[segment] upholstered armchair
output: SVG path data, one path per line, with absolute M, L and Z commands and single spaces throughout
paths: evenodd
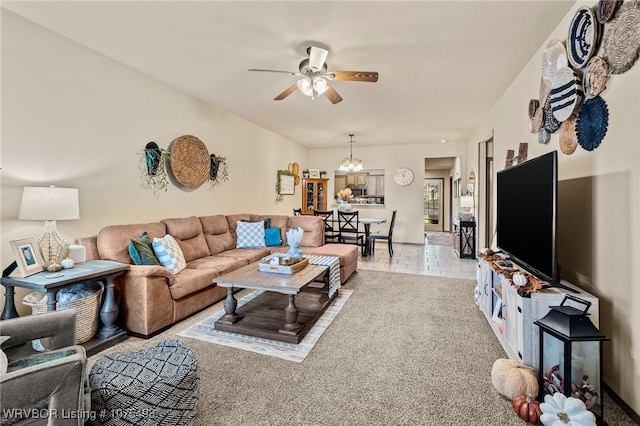
M 0 400 L 2 408 L 1 424 L 43 424 L 56 425 L 83 424 L 90 413 L 90 392 L 88 388 L 86 365 L 86 354 L 83 347 L 75 344 L 75 310 L 62 310 L 0 321 L 0 335 L 9 338 L 2 343 L 2 350 L 8 358 L 7 374 L 0 374 Z M 38 353 L 31 348 L 33 339 L 39 339 L 46 350 Z

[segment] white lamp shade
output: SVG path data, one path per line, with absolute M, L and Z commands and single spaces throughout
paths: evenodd
M 309 77 L 305 77 L 299 80 L 298 79 L 297 85 L 298 89 L 305 95 L 308 96 L 312 96 L 313 94 L 313 89 L 311 80 Z
M 42 220 L 46 221 L 67 220 L 72 220 L 79 219 L 79 200 L 77 188 L 39 187 L 24 187 L 18 218 L 22 220 Z
M 460 207 L 463 208 L 473 208 L 473 197 L 471 196 L 461 196 L 460 199 Z
M 316 92 L 317 92 L 318 96 L 324 94 L 328 88 L 328 84 L 327 84 L 326 80 L 321 77 L 314 77 L 313 82 L 313 87 Z

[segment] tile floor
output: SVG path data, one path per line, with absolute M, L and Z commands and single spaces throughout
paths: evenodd
M 358 269 L 424 275 L 431 275 L 476 280 L 477 261 L 473 259 L 460 259 L 452 246 L 431 245 L 425 240 L 425 244 L 399 243 L 393 242 L 394 256 L 390 258 L 386 241 L 380 241 L 376 243 L 374 256 L 368 257 L 358 257 Z

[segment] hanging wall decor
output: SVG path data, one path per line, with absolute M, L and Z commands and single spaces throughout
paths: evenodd
M 211 182 L 211 186 L 213 187 L 219 184 L 228 180 L 228 167 L 226 163 L 226 157 L 219 156 L 215 154 L 210 154 L 210 169 L 209 178 Z
M 167 149 L 160 148 L 156 142 L 149 142 L 141 152 L 140 159 L 140 167 L 144 188 L 151 189 L 156 196 L 161 191 L 167 191 L 170 182 L 183 191 L 191 191 L 201 186 L 205 181 L 210 181 L 212 187 L 228 180 L 229 175 L 226 157 L 215 154 L 210 154 L 202 141 L 193 135 L 183 135 L 173 140 Z
M 276 202 L 282 202 L 284 199 L 284 195 L 295 195 L 295 176 L 293 172 L 288 170 L 277 170 L 277 177 L 275 189 L 277 194 L 276 198 Z
M 158 147 L 157 143 L 153 142 L 149 142 L 141 152 L 140 159 L 140 167 L 142 180 L 144 188 L 152 190 L 157 196 L 160 191 L 167 191 L 169 183 L 167 168 L 169 154 L 167 150 Z
M 202 141 L 197 137 L 190 135 L 183 135 L 173 140 L 169 146 L 170 160 L 170 172 L 177 182 L 177 186 L 181 185 L 186 189 L 196 189 L 210 178 L 211 159 L 208 150 Z

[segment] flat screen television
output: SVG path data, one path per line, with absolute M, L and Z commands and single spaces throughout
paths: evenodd
M 497 247 L 509 256 L 510 260 L 532 274 L 557 286 L 560 280 L 557 263 L 557 150 L 497 172 L 497 197 L 496 219 Z

